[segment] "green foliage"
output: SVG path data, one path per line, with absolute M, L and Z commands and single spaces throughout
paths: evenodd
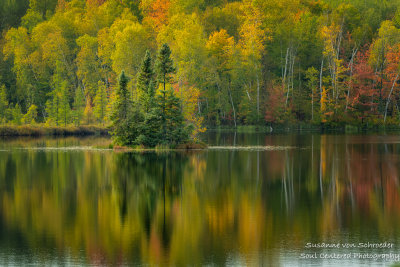
M 48 100 L 46 104 L 47 122 L 50 125 L 57 125 L 55 126 L 63 125 L 65 126 L 70 123 L 72 118 L 72 114 L 69 101 L 69 92 L 66 81 L 64 81 L 60 84 L 56 85 L 56 89 L 52 92 L 51 99 Z
M 46 15 L 49 16 L 53 13 L 57 5 L 58 1 L 59 0 L 29 0 L 30 4 L 29 5 L 31 9 L 41 14 L 44 19 Z
M 169 145 L 176 145 L 188 140 L 188 133 L 185 128 L 184 119 L 182 112 L 181 104 L 179 98 L 176 97 L 172 88 L 171 87 L 165 92 L 163 92 L 157 96 L 157 100 L 158 110 L 162 110 L 161 114 L 162 128 L 162 134 L 163 138 L 162 143 Z
M 71 122 L 71 110 L 69 100 L 69 92 L 66 83 L 64 82 L 61 87 L 60 98 L 60 110 L 59 108 L 60 116 L 60 123 L 64 125 L 64 127 Z
M 45 108 L 47 116 L 46 119 L 46 123 L 49 125 L 54 125 L 58 126 L 59 116 L 58 108 L 59 110 L 59 101 L 58 97 L 54 97 L 51 99 L 47 100 L 46 104 L 46 108 Z
M 1 86 L 0 87 L 0 122 L 2 123 L 6 122 L 7 117 L 6 116 L 6 112 L 8 108 L 8 103 L 6 95 L 6 89 L 4 85 L 3 85 Z
M 13 124 L 17 125 L 21 125 L 23 117 L 23 115 L 20 107 L 19 104 L 16 104 L 14 108 L 13 107 L 11 114 L 12 112 L 12 120 Z
M 131 132 L 130 131 L 129 115 L 131 114 L 132 104 L 127 87 L 129 80 L 124 71 L 122 71 L 119 77 L 119 85 L 116 91 L 115 99 L 113 104 L 112 117 L 111 115 L 112 125 L 113 130 L 112 134 L 115 143 L 119 145 L 130 145 L 134 141 L 130 137 Z
M 116 92 L 113 108 L 112 123 L 113 130 L 112 135 L 116 144 L 125 146 L 142 145 L 149 147 L 154 147 L 158 145 L 170 145 L 175 146 L 188 140 L 190 129 L 186 129 L 180 99 L 176 97 L 172 88 L 169 84 L 167 89 L 167 83 L 173 81 L 171 76 L 175 71 L 172 60 L 170 57 L 171 52 L 168 46 L 164 45 L 160 50 L 157 60 L 157 74 L 163 85 L 156 96 L 155 89 L 152 77 L 154 75 L 152 70 L 150 52 L 146 53 L 141 69 L 138 75 L 138 89 L 142 96 L 138 102 L 134 102 L 129 99 L 129 94 L 127 89 L 128 79 L 123 71 L 119 78 L 119 86 Z M 144 104 L 140 101 L 145 101 L 144 105 L 145 109 L 141 108 Z
M 37 116 L 37 112 L 38 110 L 36 105 L 32 104 L 29 108 L 27 112 L 23 117 L 22 122 L 25 124 L 35 124 L 36 122 Z
M 147 50 L 138 75 L 137 80 L 137 86 L 139 97 L 140 102 L 143 106 L 145 111 L 148 111 L 149 109 L 150 102 L 150 98 L 154 97 L 154 86 L 153 79 L 154 73 L 152 67 L 152 61 L 151 57 L 150 52 L 151 51 Z
M 154 147 L 161 143 L 162 137 L 163 139 L 162 132 L 162 122 L 160 110 L 156 107 L 152 107 L 144 116 L 144 120 L 141 126 L 139 135 L 137 138 L 137 143 L 143 145 L 147 147 Z
M 314 118 L 315 107 L 313 107 L 317 105 L 315 105 L 317 93 L 317 88 L 318 76 L 317 78 L 318 71 L 313 67 L 311 67 L 307 69 L 306 74 L 307 85 L 311 99 L 311 122 L 314 122 L 315 116 Z
M 107 98 L 106 88 L 105 84 L 101 81 L 100 82 L 99 80 L 97 89 L 96 96 L 94 100 L 94 114 L 97 120 L 104 125 L 105 118 L 106 114 Z
M 158 53 L 156 62 L 155 67 L 156 69 L 158 82 L 163 84 L 163 88 L 165 92 L 166 88 L 166 84 L 172 82 L 173 78 L 172 79 L 172 74 L 174 74 L 176 70 L 174 66 L 173 67 L 173 62 L 171 58 L 171 52 L 170 48 L 167 44 L 163 44 Z
M 74 100 L 72 113 L 73 119 L 73 121 L 76 126 L 79 126 L 81 123 L 84 115 L 85 103 L 85 97 L 82 90 L 79 88 L 78 87 L 75 91 L 75 95 Z
M 77 76 L 82 82 L 84 86 L 85 90 L 85 95 L 89 96 L 92 100 L 95 96 L 97 85 L 98 81 L 100 80 L 102 75 L 102 71 L 100 71 L 100 63 L 98 60 L 97 52 L 98 48 L 97 38 L 85 34 L 85 35 L 78 38 L 76 42 L 80 49 L 76 59 L 77 65 Z
M 157 103 L 161 110 L 162 126 L 163 136 L 166 136 L 167 126 L 167 96 L 168 98 L 166 87 L 167 84 L 172 82 L 172 75 L 176 70 L 173 65 L 173 62 L 171 58 L 171 50 L 167 44 L 163 44 L 158 53 L 155 68 L 156 66 L 157 76 L 158 82 L 162 84 L 161 96 L 159 98 Z
M 29 1 L 25 0 L 17 0 L 9 1 L 3 0 L 5 1 L 0 1 L 0 32 L 1 32 L 9 27 L 16 27 L 20 21 L 21 17 L 23 17 L 29 5 Z
M 36 11 L 32 9 L 29 9 L 26 14 L 22 17 L 22 21 L 21 23 L 23 27 L 27 28 L 30 33 L 34 27 L 38 24 L 43 21 L 43 18 L 41 14 Z

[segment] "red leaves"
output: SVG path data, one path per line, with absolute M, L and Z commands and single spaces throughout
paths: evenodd
M 378 93 L 375 87 L 376 83 L 376 77 L 372 68 L 368 63 L 369 51 L 363 52 L 365 53 L 360 52 L 357 54 L 354 66 L 354 72 L 350 82 L 350 89 L 349 100 L 350 108 L 363 114 L 368 113 L 373 113 L 375 110 L 377 104 L 375 100 Z
M 273 84 L 270 89 L 269 92 L 267 103 L 267 109 L 266 107 L 265 117 L 264 117 L 266 122 L 275 123 L 282 123 L 284 118 L 285 108 L 285 98 L 283 90 L 281 85 L 279 84 Z

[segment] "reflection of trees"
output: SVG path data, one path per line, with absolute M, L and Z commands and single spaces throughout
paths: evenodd
M 159 228 L 164 247 L 168 247 L 171 237 L 170 227 L 171 215 L 165 211 L 170 210 L 171 201 L 180 194 L 180 182 L 182 178 L 182 171 L 187 161 L 186 156 L 171 154 L 166 155 L 144 154 L 120 154 L 89 152 L 40 152 L 20 151 L 6 156 L 5 173 L 0 180 L 2 201 L 1 214 L 8 225 L 15 225 L 33 247 L 72 247 L 77 254 L 82 245 L 94 262 L 104 259 L 115 261 L 123 260 L 121 255 L 140 259 L 140 249 L 136 248 L 138 255 L 132 255 L 128 252 L 131 246 L 141 239 L 141 235 L 148 239 L 153 228 Z M 158 223 L 159 199 L 166 201 L 162 207 L 165 214 L 162 223 Z M 56 243 L 44 241 L 43 236 L 48 236 L 55 239 Z
M 186 155 L 178 153 L 158 154 L 153 153 L 73 152 L 60 152 L 24 151 L 0 154 L 0 226 L 7 229 L 0 237 L 0 244 L 17 235 L 33 248 L 57 248 L 60 252 L 69 249 L 77 256 L 82 248 L 92 263 L 122 263 L 126 261 L 134 263 L 185 265 L 191 263 L 195 265 L 207 262 L 222 265 L 227 262 L 229 255 L 238 254 L 242 264 L 255 265 L 265 263 L 279 265 L 279 250 L 304 247 L 304 241 L 323 240 L 342 231 L 361 234 L 366 240 L 377 237 L 398 237 L 397 223 L 400 218 L 400 201 L 398 179 L 400 146 L 396 144 L 380 144 L 372 137 L 307 135 L 284 138 L 267 136 L 264 143 L 291 146 L 302 144 L 303 149 L 255 152 L 245 151 L 211 151 Z M 223 137 L 227 143 L 235 141 L 257 144 L 260 140 L 242 140 L 244 136 Z

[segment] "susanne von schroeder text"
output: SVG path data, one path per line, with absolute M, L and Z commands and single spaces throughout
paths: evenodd
M 308 242 L 310 243 L 306 243 L 305 248 L 393 248 L 394 244 L 389 242 L 377 243 L 364 242 L 356 243 L 323 243 L 325 242 L 319 243 L 314 243 Z

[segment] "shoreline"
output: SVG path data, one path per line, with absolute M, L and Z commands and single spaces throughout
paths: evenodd
M 318 133 L 322 134 L 327 133 L 354 134 L 352 133 L 376 133 L 388 131 L 400 131 L 400 125 L 368 125 L 352 125 L 350 124 L 334 126 L 328 125 L 297 124 L 278 124 L 276 125 L 267 126 L 263 125 L 240 125 L 236 127 L 226 126 L 215 126 L 207 127 L 207 131 L 216 132 L 224 132 L 235 131 L 238 133 L 265 133 L 269 134 L 284 133 Z
M 0 128 L 0 137 L 29 137 L 52 136 L 92 136 L 94 135 L 105 136 L 109 135 L 107 127 L 97 126 L 92 125 L 82 126 L 68 126 L 64 127 L 58 126 L 31 125 L 17 126 L 13 125 L 2 125 Z
M 258 125 L 240 125 L 236 127 L 228 126 L 207 126 L 207 132 L 226 132 L 249 133 L 281 134 L 288 133 L 335 133 L 346 134 L 369 133 L 376 133 L 400 131 L 400 125 L 385 125 L 361 126 L 349 125 L 333 126 L 321 125 L 299 124 L 281 124 L 272 126 Z M 109 127 L 96 125 L 74 126 L 47 126 L 38 124 L 40 125 L 23 125 L 19 126 L 15 125 L 0 125 L 0 137 L 38 137 L 51 136 L 55 137 L 72 136 L 110 136 L 109 131 Z

